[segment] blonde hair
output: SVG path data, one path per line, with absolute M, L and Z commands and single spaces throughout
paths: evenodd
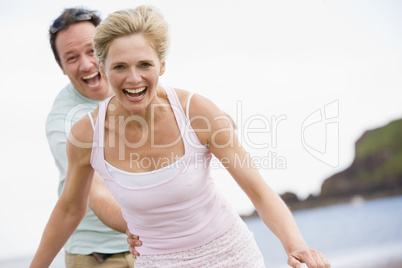
M 151 45 L 156 52 L 161 62 L 164 62 L 166 57 L 169 45 L 168 26 L 160 12 L 155 7 L 143 5 L 145 6 L 140 6 L 135 9 L 123 10 L 117 11 L 111 14 L 105 19 L 101 23 L 96 29 L 93 40 L 96 58 L 97 57 L 103 65 L 104 64 L 107 56 L 110 44 L 114 39 L 138 33 L 142 34 L 149 40 Z

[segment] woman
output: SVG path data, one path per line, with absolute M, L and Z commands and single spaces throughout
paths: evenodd
M 92 174 L 96 170 L 104 179 L 109 189 L 122 208 L 123 215 L 127 222 L 130 232 L 139 236 L 143 244 L 137 251 L 142 255 L 136 260 L 135 267 L 264 267 L 263 258 L 250 231 L 216 188 L 209 174 L 209 163 L 213 154 L 220 160 L 251 200 L 265 223 L 281 241 L 289 257 L 288 264 L 297 268 L 303 261 L 310 267 L 331 267 L 321 252 L 309 249 L 301 236 L 289 210 L 276 193 L 267 185 L 253 166 L 250 158 L 237 139 L 230 121 L 211 101 L 199 95 L 192 96 L 189 92 L 162 86 L 158 82 L 159 76 L 163 75 L 168 44 L 168 26 L 156 9 L 144 5 L 134 10 L 118 11 L 106 18 L 97 29 L 94 38 L 95 53 L 99 60 L 101 70 L 115 94 L 93 112 L 76 123 L 71 130 L 67 147 L 69 164 L 65 190 L 57 203 L 42 237 L 41 244 L 30 267 L 41 267 L 48 266 L 85 213 Z M 240 159 L 242 166 L 236 167 Z

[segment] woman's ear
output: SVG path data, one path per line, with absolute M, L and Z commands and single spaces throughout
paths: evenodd
M 162 76 L 164 74 L 165 70 L 165 61 L 163 62 L 161 62 L 161 66 L 159 76 Z
M 98 68 L 100 73 L 103 78 L 107 80 L 107 78 L 104 67 L 101 61 L 98 61 Z

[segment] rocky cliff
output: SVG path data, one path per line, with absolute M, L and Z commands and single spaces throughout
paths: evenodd
M 402 119 L 390 123 L 386 126 L 365 132 L 357 141 L 355 145 L 355 157 L 350 167 L 343 171 L 332 176 L 324 181 L 319 198 L 342 197 L 356 195 L 368 195 L 379 192 L 385 192 L 397 190 L 402 191 Z
M 391 122 L 383 127 L 367 131 L 358 139 L 355 145 L 355 157 L 350 167 L 326 179 L 322 185 L 320 194 L 317 196 L 310 195 L 306 200 L 301 201 L 292 193 L 284 193 L 281 196 L 291 209 L 298 209 L 325 205 L 349 201 L 356 195 L 366 198 L 382 197 L 391 195 L 402 194 L 402 119 Z

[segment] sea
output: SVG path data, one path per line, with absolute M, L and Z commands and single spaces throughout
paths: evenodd
M 333 268 L 402 268 L 402 196 L 391 197 L 371 200 L 365 200 L 359 197 L 352 199 L 350 203 L 303 210 L 293 212 L 294 217 L 303 236 L 309 246 L 322 252 L 330 261 Z M 246 224 L 253 233 L 258 244 L 264 256 L 266 267 L 280 268 L 287 267 L 287 257 L 281 243 L 264 224 L 259 217 L 245 219 Z M 13 268 L 28 267 L 31 256 L 22 256 L 17 260 L 0 260 L 0 267 Z M 63 253 L 60 253 L 52 264 L 52 268 L 64 268 L 63 259 Z
M 350 203 L 303 210 L 293 212 L 294 217 L 305 240 L 309 246 L 322 252 L 331 263 L 333 268 L 361 268 L 402 267 L 402 196 L 391 197 L 371 200 L 366 201 L 360 197 L 353 198 Z M 260 218 L 250 218 L 245 220 L 249 228 L 254 234 L 256 240 L 264 256 L 266 266 L 277 268 L 287 267 L 287 257 L 280 242 L 265 226 Z

